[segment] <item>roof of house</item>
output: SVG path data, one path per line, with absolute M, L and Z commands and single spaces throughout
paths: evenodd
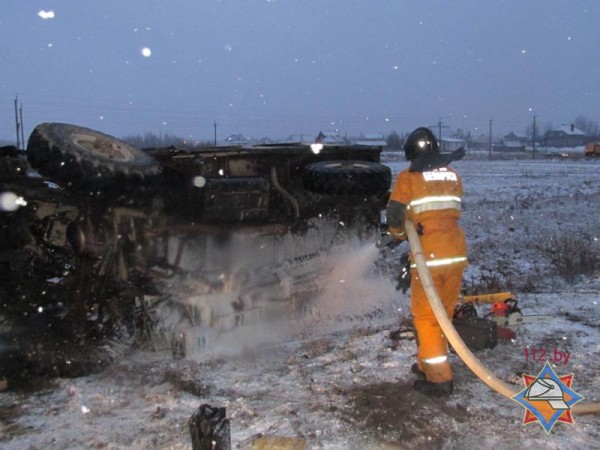
M 298 133 L 300 134 L 293 134 L 287 137 L 283 142 L 288 143 L 313 143 L 314 141 L 314 134 L 302 133 Z
M 584 136 L 587 134 L 586 133 L 579 129 L 575 127 L 564 124 L 560 126 L 553 129 L 552 131 L 563 132 L 568 135 L 577 136 Z
M 344 143 L 347 141 L 344 137 L 340 136 L 337 131 L 321 131 L 318 135 L 316 141 L 322 143 Z
M 510 137 L 508 136 L 513 137 L 518 139 L 522 139 L 524 140 L 528 139 L 528 137 L 525 133 L 519 132 L 514 132 L 512 131 L 506 135 L 505 138 Z

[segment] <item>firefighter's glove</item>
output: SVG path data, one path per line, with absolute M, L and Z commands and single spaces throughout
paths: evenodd
M 408 252 L 402 254 L 400 259 L 401 267 L 397 280 L 396 290 L 401 290 L 404 295 L 409 289 L 411 281 L 410 264 Z
M 421 236 L 424 234 L 424 228 L 422 224 L 420 223 L 418 223 L 416 229 L 417 229 L 417 233 L 420 237 Z

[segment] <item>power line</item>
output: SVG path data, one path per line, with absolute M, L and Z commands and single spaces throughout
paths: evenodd
M 438 141 L 440 141 L 441 143 L 442 137 L 442 128 L 451 128 L 443 123 L 441 118 L 439 118 L 438 122 L 434 125 L 429 128 L 436 127 L 438 128 Z

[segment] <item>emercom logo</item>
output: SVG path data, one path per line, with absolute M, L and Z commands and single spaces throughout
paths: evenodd
M 585 398 L 572 390 L 573 374 L 558 376 L 547 361 L 545 366 L 537 376 L 523 374 L 525 388 L 511 398 L 526 408 L 523 424 L 539 422 L 548 435 L 557 422 L 574 423 L 571 407 Z

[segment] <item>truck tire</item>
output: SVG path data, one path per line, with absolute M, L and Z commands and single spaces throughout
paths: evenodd
M 304 168 L 303 181 L 305 188 L 313 192 L 321 194 L 341 194 L 374 195 L 383 194 L 389 190 L 391 182 L 391 172 L 390 168 L 380 163 L 348 160 L 350 161 L 323 161 L 309 164 Z
M 154 158 L 140 150 L 116 138 L 94 130 L 74 125 L 59 123 L 44 123 L 36 126 L 29 138 L 27 146 L 27 157 L 30 165 L 41 173 L 67 188 L 79 189 L 84 188 L 103 189 L 128 188 L 140 183 L 155 179 L 162 169 Z

